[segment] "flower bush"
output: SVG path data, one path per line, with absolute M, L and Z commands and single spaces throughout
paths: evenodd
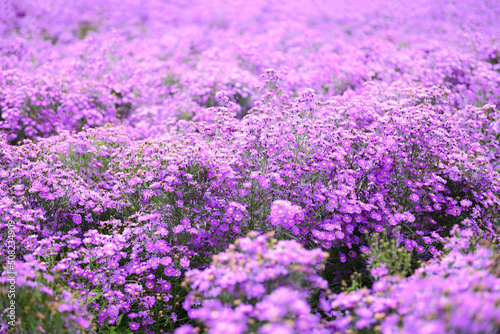
M 19 261 L 5 270 L 0 279 L 2 286 L 0 293 L 0 302 L 4 311 L 0 314 L 2 331 L 10 333 L 14 327 L 18 332 L 27 333 L 84 333 L 89 327 L 89 315 L 84 304 L 58 282 L 59 278 L 47 272 L 45 264 L 28 255 L 23 262 Z M 10 295 L 14 294 L 16 303 L 12 303 Z M 12 283 L 16 288 L 11 288 Z
M 330 296 L 328 302 L 324 302 L 323 307 L 325 312 L 337 312 L 338 317 L 330 323 L 332 330 L 344 333 L 360 331 L 369 329 L 385 333 L 414 333 L 418 332 L 435 333 L 451 332 L 456 333 L 494 333 L 500 329 L 499 314 L 500 306 L 498 245 L 487 247 L 470 242 L 473 232 L 465 230 L 456 230 L 456 235 L 450 239 L 445 248 L 447 254 L 431 260 L 409 277 L 404 279 L 379 272 L 377 279 L 371 290 L 365 289 L 349 293 Z
M 496 259 L 483 245 L 498 240 L 500 209 L 500 47 L 498 42 L 500 6 L 491 0 L 435 1 L 384 1 L 258 0 L 247 3 L 237 0 L 113 1 L 5 0 L 0 3 L 0 263 L 5 274 L 10 260 L 40 272 L 18 287 L 40 299 L 37 314 L 17 300 L 16 329 L 2 315 L 0 325 L 4 331 L 86 331 L 91 333 L 308 332 L 461 332 L 497 331 L 496 265 L 480 266 Z M 461 238 L 446 240 L 456 224 Z M 469 300 L 482 303 L 463 310 L 459 305 Z M 458 263 L 478 262 L 458 267 L 448 266 L 452 258 Z M 470 232 L 482 241 L 471 241 Z
M 286 333 L 297 333 L 308 331 L 323 333 L 319 328 L 320 318 L 311 313 L 311 309 L 306 300 L 314 289 L 327 289 L 327 282 L 317 274 L 324 265 L 324 261 L 328 254 L 318 249 L 310 251 L 303 249 L 301 245 L 294 241 L 270 239 L 275 234 L 261 235 L 252 230 L 247 237 L 238 239 L 227 251 L 214 256 L 212 265 L 203 271 L 195 269 L 186 273 L 186 282 L 192 290 L 188 295 L 183 305 L 191 317 L 203 323 L 207 328 L 209 333 L 217 333 L 223 331 L 234 333 L 256 332 L 263 333 L 271 333 L 275 331 Z M 193 331 L 192 326 L 178 328 L 177 333 Z

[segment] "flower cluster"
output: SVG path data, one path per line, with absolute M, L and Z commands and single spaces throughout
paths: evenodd
M 52 275 L 48 272 L 45 264 L 39 261 L 33 255 L 27 255 L 24 261 L 15 261 L 14 270 L 5 270 L 0 278 L 1 287 L 0 292 L 0 304 L 4 310 L 0 315 L 0 328 L 2 332 L 10 332 L 15 327 L 19 333 L 57 333 L 62 332 L 85 333 L 89 326 L 90 316 L 84 304 L 69 291 L 61 285 L 59 277 Z M 9 307 L 14 310 L 15 318 L 9 318 Z M 12 283 L 15 284 L 15 291 L 9 288 Z M 11 322 L 16 323 L 13 327 Z M 12 300 L 16 302 L 13 305 Z
M 34 268 L 40 273 L 22 282 L 41 311 L 23 316 L 26 331 L 56 331 L 69 321 L 93 333 L 154 333 L 199 331 L 193 324 L 213 332 L 301 332 L 394 330 L 401 332 L 454 330 L 463 325 L 471 332 L 497 330 L 497 273 L 471 264 L 459 268 L 446 262 L 489 264 L 494 255 L 482 248 L 467 247 L 467 232 L 450 244 L 464 243 L 466 250 L 447 252 L 446 239 L 455 224 L 488 240 L 498 239 L 500 220 L 500 32 L 498 0 L 347 1 L 297 0 L 175 0 L 73 0 L 1 0 L 0 9 L 0 267 L 14 256 L 19 268 Z M 458 305 L 469 298 L 474 306 L 464 311 Z M 191 292 L 181 286 L 187 276 Z M 0 326 L 4 331 L 8 323 L 1 317 Z M 432 262 L 419 270 L 421 262 Z M 338 295 L 343 288 L 351 294 Z
M 271 212 L 270 216 L 271 224 L 275 225 L 279 225 L 285 229 L 291 229 L 294 235 L 300 234 L 299 229 L 296 225 L 301 224 L 304 218 L 304 214 L 301 207 L 296 205 L 292 205 L 289 201 L 277 200 L 272 203 Z
M 366 329 L 382 331 L 384 333 L 441 333 L 445 332 L 460 333 L 494 333 L 500 329 L 500 280 L 499 271 L 500 265 L 497 247 L 472 246 L 469 240 L 474 233 L 464 230 L 459 230 L 446 246 L 448 254 L 430 261 L 411 276 L 405 279 L 395 276 L 387 276 L 379 270 L 372 290 L 364 289 L 349 293 L 330 296 L 330 300 L 322 305 L 326 312 L 334 311 L 337 316 L 330 324 L 331 328 L 342 333 Z
M 192 290 L 187 296 L 184 306 L 191 318 L 195 319 L 207 327 L 210 333 L 226 332 L 231 333 L 244 333 L 250 331 L 257 331 L 262 334 L 276 331 L 286 333 L 299 333 L 310 330 L 316 333 L 323 333 L 319 328 L 320 318 L 311 313 L 311 308 L 307 301 L 314 289 L 327 289 L 327 282 L 318 275 L 318 271 L 323 267 L 328 254 L 318 250 L 308 251 L 295 241 L 278 241 L 273 238 L 274 232 L 263 236 L 252 230 L 247 237 L 238 239 L 227 251 L 214 256 L 214 260 L 210 267 L 202 271 L 195 269 L 186 273 L 186 282 Z M 175 333 L 184 333 L 193 328 L 181 328 Z

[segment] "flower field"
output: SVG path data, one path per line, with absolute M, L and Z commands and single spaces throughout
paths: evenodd
M 489 0 L 0 0 L 0 334 L 71 333 L 140 334 L 355 334 L 500 334 L 500 1 Z

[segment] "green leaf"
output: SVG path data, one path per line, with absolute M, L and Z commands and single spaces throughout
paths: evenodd
M 117 326 L 119 326 L 123 317 L 124 313 L 122 313 L 119 317 L 118 321 L 117 322 Z

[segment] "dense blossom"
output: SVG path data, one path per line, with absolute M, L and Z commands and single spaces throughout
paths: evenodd
M 19 292 L 17 323 L 21 332 L 87 331 L 93 333 L 244 333 L 323 333 L 379 330 L 386 333 L 491 332 L 498 331 L 498 271 L 494 250 L 480 245 L 498 240 L 500 209 L 500 4 L 493 0 L 344 1 L 304 0 L 146 0 L 0 0 L 0 228 L 1 306 L 9 302 L 5 278 L 14 260 Z M 0 309 L 0 331 L 15 331 L 6 318 Z M 446 239 L 456 223 L 460 227 L 461 238 Z M 470 233 L 481 237 L 479 246 L 472 241 Z
M 405 280 L 395 276 L 386 276 L 387 272 L 378 272 L 372 291 L 365 289 L 354 292 L 330 296 L 330 300 L 322 305 L 327 312 L 335 311 L 338 316 L 329 324 L 333 330 L 345 333 L 363 329 L 377 329 L 383 333 L 496 333 L 500 328 L 500 264 L 498 254 L 498 245 L 492 248 L 478 246 L 471 249 L 470 239 L 474 233 L 466 230 L 458 230 L 446 246 L 447 254 L 430 261 Z
M 271 239 L 274 234 L 260 235 L 252 230 L 247 237 L 238 239 L 227 251 L 214 256 L 212 266 L 202 271 L 195 269 L 186 273 L 186 281 L 193 290 L 187 296 L 184 306 L 191 318 L 196 319 L 207 327 L 210 333 L 218 333 L 225 328 L 232 333 L 244 333 L 248 331 L 257 331 L 261 333 L 301 333 L 305 331 L 311 331 L 315 333 L 327 333 L 319 329 L 320 318 L 312 313 L 307 300 L 313 289 L 327 289 L 327 282 L 318 275 L 328 254 L 318 249 L 309 251 L 294 241 Z M 181 333 L 186 329 L 181 328 L 177 331 Z
M 55 283 L 56 277 L 47 272 L 45 264 L 37 260 L 31 255 L 27 255 L 24 261 L 16 261 L 14 265 L 7 267 L 0 278 L 1 287 L 0 292 L 0 304 L 5 312 L 0 313 L 0 327 L 2 332 L 9 332 L 14 327 L 23 333 L 53 333 L 67 331 L 74 333 L 84 333 L 89 327 L 89 314 L 84 304 L 79 300 L 67 289 Z M 16 304 L 10 303 L 9 294 L 15 294 Z M 31 318 L 37 318 L 38 322 L 30 322 Z M 18 317 L 11 317 L 14 313 Z M 14 326 L 9 323 L 15 322 Z

